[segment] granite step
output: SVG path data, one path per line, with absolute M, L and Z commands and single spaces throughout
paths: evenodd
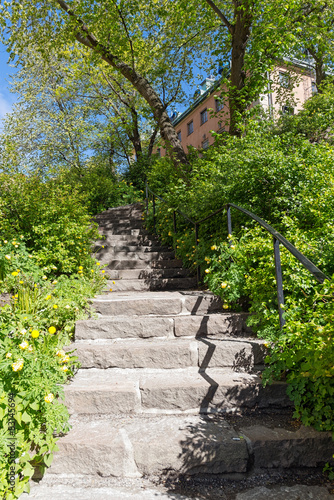
M 175 259 L 175 255 L 174 251 L 158 251 L 146 252 L 138 250 L 139 251 L 119 251 L 115 253 L 112 248 L 106 247 L 99 249 L 96 253 L 96 258 L 102 262 L 107 263 L 114 260 L 136 260 L 140 263 L 142 261 L 146 262 L 155 261 L 164 261 L 168 260 Z
M 113 281 L 110 280 L 107 282 L 108 287 L 114 291 L 136 291 L 140 292 L 144 291 L 167 290 L 186 290 L 193 289 L 197 288 L 197 280 L 195 277 L 175 278 L 169 278 L 165 279 L 153 278 L 151 277 L 147 279 L 119 280 Z
M 149 339 L 83 340 L 78 340 L 71 345 L 71 350 L 76 348 L 76 354 L 79 358 L 82 369 L 95 368 L 105 369 L 110 368 L 148 368 L 165 369 L 184 368 L 192 366 L 200 369 L 229 367 L 236 371 L 250 371 L 258 366 L 262 366 L 267 353 L 262 340 L 245 338 L 241 339 L 215 340 L 172 338 L 158 339 L 154 338 Z
M 162 291 L 158 292 L 130 292 L 111 292 L 97 297 L 91 301 L 96 311 L 101 314 L 106 315 L 125 315 L 129 314 L 136 315 L 158 315 L 199 314 L 201 315 L 209 313 L 220 312 L 222 308 L 222 303 L 220 299 L 212 293 L 206 292 L 189 291 L 175 292 Z
M 84 476 L 130 478 L 157 476 L 163 477 L 169 474 L 182 474 L 190 476 L 205 474 L 214 477 L 235 474 L 244 477 L 251 472 L 258 470 L 264 471 L 281 470 L 300 467 L 319 467 L 331 459 L 332 451 L 330 432 L 321 433 L 303 426 L 295 428 L 281 428 L 279 422 L 270 426 L 263 424 L 260 418 L 254 418 L 254 424 L 236 429 L 229 421 L 222 416 L 187 415 L 173 416 L 167 415 L 159 418 L 137 416 L 94 421 L 74 422 L 72 430 L 58 442 L 59 450 L 49 471 L 49 475 L 66 473 L 74 475 L 79 474 Z
M 190 314 L 169 316 L 149 316 L 145 315 L 133 316 L 123 315 L 113 316 L 102 316 L 98 319 L 80 320 L 76 322 L 75 331 L 75 340 L 81 340 L 114 339 L 123 338 L 150 338 L 154 337 L 161 338 L 187 337 L 191 338 L 200 337 L 215 339 L 241 338 L 250 336 L 250 330 L 246 325 L 247 313 L 215 313 L 205 315 L 201 314 L 195 315 Z
M 106 275 L 112 280 L 127 280 L 156 279 L 179 278 L 190 277 L 191 271 L 180 267 L 181 268 L 161 269 L 149 269 L 145 270 L 141 269 L 126 270 L 106 270 Z
M 225 412 L 232 409 L 243 408 L 286 408 L 292 405 L 286 394 L 286 384 L 278 382 L 264 388 L 259 374 L 233 371 L 227 368 L 210 368 L 200 371 L 196 366 L 177 369 L 161 369 L 145 368 L 123 369 L 117 368 L 101 369 L 93 368 L 80 370 L 70 385 L 65 387 L 65 402 L 71 414 L 80 415 L 88 414 L 93 415 L 125 413 L 151 413 L 158 414 L 171 413 L 175 414 L 185 412 L 192 413 Z
M 125 258 L 121 259 L 115 258 L 108 263 L 107 267 L 112 270 L 125 269 L 165 269 L 178 268 L 182 265 L 182 261 L 178 259 L 171 258 L 167 260 L 161 259 L 162 260 L 142 259 L 143 260 Z

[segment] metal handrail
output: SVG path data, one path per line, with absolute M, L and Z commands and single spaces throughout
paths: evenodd
M 259 217 L 246 209 L 232 203 L 228 203 L 219 209 L 198 221 L 194 221 L 191 219 L 179 209 L 174 209 L 173 214 L 173 218 L 174 234 L 176 231 L 176 213 L 180 214 L 187 220 L 194 225 L 195 233 L 195 243 L 198 247 L 198 229 L 200 224 L 226 209 L 227 213 L 228 234 L 232 235 L 232 230 L 231 207 L 238 210 L 254 220 L 270 233 L 273 237 L 275 269 L 277 289 L 277 296 L 280 326 L 281 330 L 284 326 L 285 320 L 283 316 L 284 312 L 284 297 L 283 284 L 279 244 L 281 243 L 293 255 L 298 259 L 301 263 L 317 280 L 320 283 L 330 279 L 293 245 L 277 231 Z M 146 182 L 146 213 L 148 214 L 149 191 L 153 197 L 153 225 L 155 231 L 155 222 L 156 218 L 155 207 L 155 198 L 159 199 L 164 203 L 171 208 L 168 202 L 151 190 Z M 197 264 L 197 281 L 200 282 L 200 266 Z

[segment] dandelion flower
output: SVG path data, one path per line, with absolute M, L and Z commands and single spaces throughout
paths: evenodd
M 20 280 L 19 282 L 20 284 L 24 284 L 24 282 Z
M 54 326 L 50 326 L 48 330 L 50 334 L 54 334 L 56 332 L 56 328 Z
M 216 245 L 212 245 L 211 248 L 211 250 L 216 250 L 217 249 Z
M 98 262 L 95 264 L 98 266 L 102 265 Z
M 23 350 L 24 350 L 29 347 L 29 345 L 27 341 L 23 341 L 20 345 L 19 343 L 19 348 Z
M 82 270 L 83 268 L 83 266 L 79 266 L 79 270 Z
M 17 276 L 19 273 L 16 271 L 15 271 L 11 273 L 13 277 L 14 276 Z
M 45 297 L 45 300 L 50 300 L 51 299 L 51 295 L 49 295 Z
M 33 330 L 31 333 L 32 338 L 38 338 L 39 336 L 39 331 L 37 330 Z
M 115 281 L 111 282 L 114 284 L 115 284 Z
M 109 290 L 111 293 L 113 291 L 111 287 Z
M 58 305 L 54 304 L 53 307 L 55 309 L 59 308 L 58 307 Z
M 53 401 L 54 397 L 55 396 L 51 393 L 50 393 L 44 397 L 45 402 L 50 403 Z
M 23 368 L 24 360 L 22 359 L 18 359 L 17 362 L 13 363 L 12 366 L 13 371 L 19 371 Z

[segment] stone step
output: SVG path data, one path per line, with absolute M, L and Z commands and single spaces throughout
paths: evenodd
M 263 341 L 255 339 L 241 339 L 215 340 L 195 339 L 191 340 L 179 338 L 173 338 L 160 339 L 152 338 L 143 340 L 139 339 L 99 340 L 78 340 L 71 346 L 71 350 L 75 348 L 82 368 L 98 368 L 102 369 L 113 368 L 148 368 L 165 369 L 184 368 L 192 366 L 200 369 L 229 367 L 236 371 L 251 371 L 258 365 L 263 365 L 266 352 Z
M 300 467 L 318 467 L 330 460 L 332 453 L 332 443 L 330 433 L 321 433 L 309 428 L 301 427 L 295 429 L 281 428 L 277 425 L 272 428 L 262 424 L 260 419 L 254 418 L 254 426 L 236 429 L 222 415 L 212 416 L 195 415 L 167 416 L 157 418 L 148 418 L 144 416 L 137 416 L 96 421 L 74 421 L 72 430 L 58 441 L 59 450 L 48 472 L 48 476 L 65 474 L 101 477 L 133 478 L 158 476 L 163 477 L 167 471 L 171 474 L 194 476 L 201 474 L 210 475 L 214 478 L 217 474 L 224 475 L 239 474 L 239 478 L 244 477 L 252 470 L 272 471 Z
M 125 259 L 117 259 L 113 258 L 108 264 L 108 269 L 112 270 L 125 269 L 159 269 L 178 268 L 182 265 L 182 261 L 178 259 L 171 258 L 167 260 L 156 260 L 144 259 L 140 260 L 123 258 Z
M 112 280 L 127 280 L 144 279 L 175 278 L 181 277 L 179 278 L 189 277 L 190 272 L 191 271 L 183 268 L 173 268 L 169 269 L 150 269 L 142 270 L 144 269 L 122 270 L 107 270 L 106 275 Z
M 72 383 L 65 387 L 65 402 L 71 414 L 79 415 L 86 414 L 95 415 L 125 413 L 154 413 L 159 414 L 188 412 L 192 413 L 223 412 L 233 409 L 242 408 L 283 408 L 290 407 L 291 403 L 286 394 L 286 387 L 285 383 L 277 382 L 264 388 L 260 376 L 254 373 L 235 372 L 227 368 L 210 368 L 200 372 L 195 366 L 179 369 L 121 369 L 117 368 L 103 369 L 81 369 L 76 375 Z
M 107 263 L 107 262 L 115 260 L 119 261 L 124 260 L 135 260 L 139 262 L 139 263 L 143 261 L 147 263 L 154 261 L 165 261 L 175 259 L 175 254 L 173 251 L 157 252 L 148 252 L 134 251 L 136 252 L 119 251 L 116 253 L 111 249 L 107 247 L 102 248 L 96 252 L 96 258 L 102 262 Z
M 177 278 L 160 279 L 151 277 L 145 280 L 143 279 L 108 281 L 107 282 L 108 287 L 115 291 L 133 291 L 166 290 L 182 290 L 195 289 L 197 286 L 197 279 L 193 277 Z
M 111 234 L 106 232 L 105 238 L 103 239 L 97 240 L 96 245 L 109 245 L 113 246 L 118 245 L 131 245 L 135 246 L 137 245 L 148 246 L 155 246 L 160 245 L 159 241 L 156 237 L 147 235 L 139 235 L 135 236 L 131 235 L 123 235 Z
M 170 292 L 166 291 L 154 292 L 133 292 L 110 292 L 92 299 L 93 306 L 98 313 L 105 315 L 158 315 L 199 314 L 201 315 L 221 311 L 222 303 L 218 297 L 209 292 L 186 291 L 180 292 Z
M 129 245 L 117 245 L 104 242 L 103 245 L 105 250 L 111 251 L 115 253 L 132 253 L 136 254 L 137 253 L 144 254 L 148 253 L 149 254 L 155 252 L 173 252 L 170 247 L 164 246 L 158 244 L 154 245 L 153 244 L 149 245 L 141 245 L 137 244 Z M 101 245 L 96 245 L 97 249 L 101 247 Z
M 149 338 L 156 337 L 161 338 L 168 337 L 172 338 L 177 337 L 206 337 L 214 339 L 220 339 L 246 337 L 250 337 L 250 330 L 246 325 L 247 313 L 215 313 L 206 315 L 158 316 L 103 316 L 96 320 L 80 320 L 76 322 L 75 331 L 75 340 L 82 340 L 108 339 L 127 338 Z

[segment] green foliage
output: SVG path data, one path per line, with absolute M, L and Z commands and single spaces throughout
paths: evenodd
M 55 180 L 44 182 L 37 176 L 29 177 L 20 174 L 10 177 L 2 173 L 0 177 L 1 188 L 0 209 L 0 238 L 17 243 L 0 249 L 3 254 L 3 248 L 8 249 L 10 258 L 17 261 L 16 252 L 20 243 L 23 234 L 26 248 L 32 253 L 37 265 L 45 271 L 45 275 L 49 276 L 76 271 L 78 266 L 90 261 L 91 244 L 99 236 L 95 226 L 92 222 L 84 202 L 84 198 L 77 189 Z
M 165 242 L 174 245 L 177 254 L 193 271 L 199 264 L 204 282 L 213 292 L 223 298 L 223 310 L 248 310 L 250 314 L 248 323 L 259 336 L 265 338 L 272 348 L 265 377 L 266 382 L 283 378 L 289 382 L 289 394 L 296 406 L 296 414 L 306 424 L 324 430 L 334 430 L 333 405 L 333 382 L 331 367 L 333 356 L 332 330 L 333 314 L 333 295 L 327 282 L 322 288 L 310 273 L 281 245 L 281 258 L 285 304 L 286 327 L 282 333 L 279 323 L 272 236 L 253 221 L 232 208 L 233 236 L 227 235 L 227 222 L 225 210 L 200 225 L 198 241 L 196 243 L 193 225 L 177 214 L 177 234 L 173 232 L 173 209 L 178 208 L 195 222 L 200 220 L 230 201 L 251 211 L 268 222 L 320 268 L 328 277 L 334 274 L 334 203 L 333 149 L 327 141 L 312 143 L 301 134 L 292 133 L 290 129 L 280 130 L 268 123 L 253 122 L 244 137 L 217 139 L 217 145 L 206 152 L 204 157 L 193 160 L 187 183 L 170 174 L 170 167 L 166 167 L 166 180 L 164 185 L 164 160 L 153 165 L 149 177 L 149 186 L 168 201 L 168 205 L 157 202 L 156 229 Z M 152 212 L 146 219 L 146 224 L 152 227 Z
M 88 311 L 88 297 L 101 290 L 104 284 L 104 279 L 99 266 L 95 265 L 80 269 L 77 274 L 69 277 L 62 275 L 57 280 L 45 281 L 40 286 L 19 272 L 13 271 L 16 282 L 13 287 L 11 303 L 0 310 L 0 442 L 1 496 L 9 500 L 16 498 L 28 487 L 28 482 L 37 466 L 43 470 L 50 465 L 57 447 L 56 443 L 59 435 L 69 430 L 67 410 L 63 403 L 63 385 L 75 372 L 78 366 L 77 357 L 68 348 L 64 352 L 64 347 L 69 345 L 76 321 L 85 317 Z

